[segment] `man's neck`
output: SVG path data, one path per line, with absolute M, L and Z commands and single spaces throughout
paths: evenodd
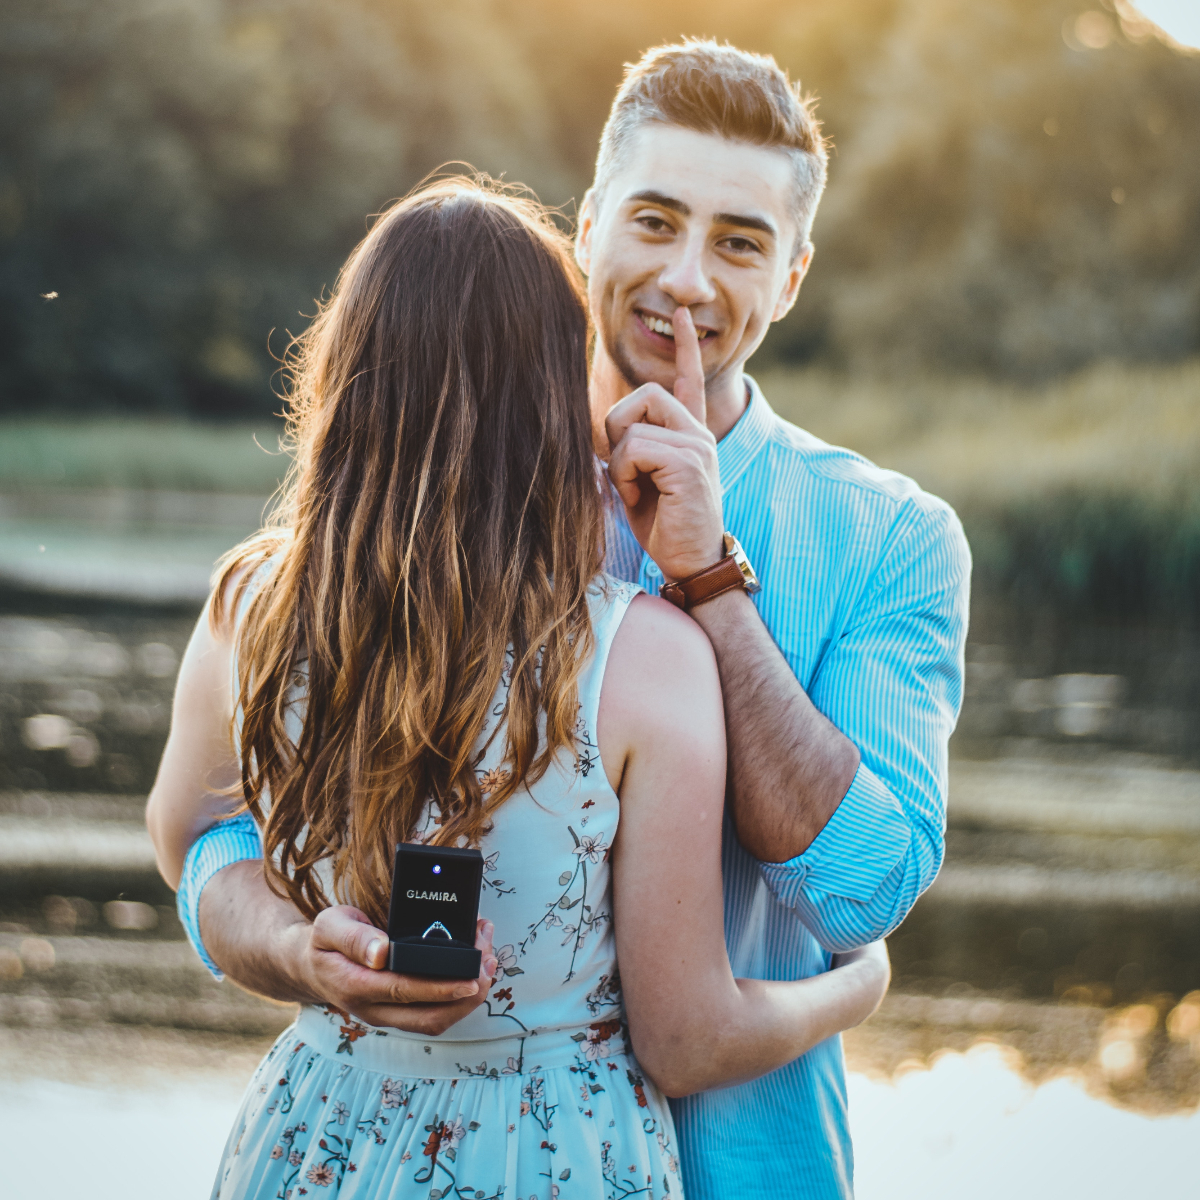
M 726 436 L 745 412 L 750 400 L 750 388 L 741 367 L 706 386 L 706 424 L 718 443 Z

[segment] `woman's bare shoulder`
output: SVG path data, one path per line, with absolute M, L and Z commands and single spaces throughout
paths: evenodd
M 610 653 L 610 665 L 614 655 L 626 670 L 656 670 L 671 665 L 686 668 L 690 665 L 705 666 L 714 662 L 711 644 L 699 625 L 679 609 L 665 600 L 642 593 L 634 597 L 624 618 L 617 630 Z
M 210 634 L 216 642 L 231 644 L 238 624 L 238 613 L 247 598 L 247 592 L 252 594 L 277 564 L 280 548 L 277 538 L 269 541 L 261 534 L 230 553 L 219 567 L 215 583 L 200 623 L 207 623 Z
M 600 699 L 600 726 L 609 741 L 619 744 L 622 754 L 654 737 L 709 722 L 714 711 L 720 714 L 720 689 L 714 653 L 705 633 L 690 617 L 662 599 L 640 595 L 632 601 L 611 646 Z

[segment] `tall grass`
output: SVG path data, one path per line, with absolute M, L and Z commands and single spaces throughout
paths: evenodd
M 9 419 L 0 422 L 0 491 L 21 491 L 45 488 L 118 488 L 268 494 L 273 492 L 291 460 L 278 451 L 282 425 L 263 421 L 256 424 L 212 425 L 173 419 L 107 418 Z
M 818 435 L 908 475 L 958 508 L 973 547 L 976 592 L 1025 606 L 1048 606 L 1066 618 L 1200 624 L 1200 359 L 1175 366 L 1145 367 L 1102 365 L 1035 390 L 978 379 L 862 379 L 817 369 L 762 372 L 758 377 L 777 412 Z M 290 461 L 278 451 L 279 425 L 209 425 L 167 420 L 106 418 L 52 421 L 25 419 L 0 421 L 0 492 L 43 487 L 130 487 L 270 494 Z
M 904 472 L 955 505 L 962 517 L 976 558 L 975 588 L 1026 606 L 1049 605 L 1064 615 L 1104 620 L 1200 623 L 1200 361 L 1148 369 L 1105 363 L 1033 391 L 982 380 L 862 380 L 816 371 L 765 374 L 759 381 L 779 413 L 831 442 L 849 446 L 885 466 Z

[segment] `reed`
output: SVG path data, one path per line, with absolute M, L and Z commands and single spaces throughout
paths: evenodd
M 1200 625 L 1200 359 L 1172 365 L 1103 364 L 1033 389 L 980 378 L 863 378 L 817 369 L 768 369 L 756 375 L 777 412 L 830 442 L 851 447 L 882 465 L 912 476 L 959 510 L 973 547 L 976 593 L 1021 606 L 1050 607 L 1065 618 Z M 118 487 L 269 494 L 288 463 L 278 451 L 279 427 L 268 423 L 223 425 L 148 418 L 10 419 L 0 422 L 0 491 L 52 488 Z
M 66 417 L 58 419 L 7 419 L 0 422 L 0 493 L 48 489 L 112 488 L 240 493 L 263 496 L 274 492 L 290 460 L 278 450 L 282 425 L 261 421 L 255 424 L 210 424 L 178 419 L 135 417 Z
M 777 412 L 828 441 L 853 448 L 879 464 L 903 472 L 952 503 L 962 516 L 974 552 L 976 592 L 1027 607 L 1049 606 L 1064 616 L 1107 621 L 1200 624 L 1200 359 L 1169 366 L 1101 365 L 1033 390 L 979 379 L 877 380 L 840 376 L 821 370 L 766 373 L 759 379 Z

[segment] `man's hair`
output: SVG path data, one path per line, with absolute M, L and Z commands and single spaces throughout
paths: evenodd
M 652 48 L 635 64 L 629 64 L 604 128 L 596 166 L 594 189 L 598 200 L 639 127 L 654 121 L 765 147 L 777 147 L 788 152 L 794 167 L 795 182 L 793 210 L 799 229 L 796 251 L 806 242 L 826 179 L 827 153 L 812 99 L 804 97 L 772 57 L 755 54 L 709 40 L 687 39 L 680 43 Z

